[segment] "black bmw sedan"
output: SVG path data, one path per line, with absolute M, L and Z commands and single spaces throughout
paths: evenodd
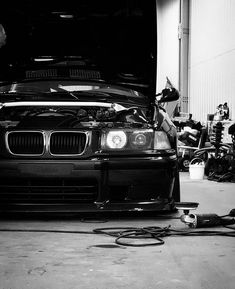
M 173 210 L 176 202 L 180 201 L 180 191 L 177 155 L 177 136 L 175 127 L 163 107 L 163 103 L 177 100 L 179 95 L 176 89 L 169 85 L 156 96 L 156 12 L 155 1 L 124 0 L 118 1 L 85 1 L 79 0 L 53 5 L 36 1 L 20 1 L 17 7 L 9 7 L 1 18 L 6 36 L 6 45 L 0 49 L 0 181 L 0 210 L 22 212 L 27 211 L 44 212 L 138 211 L 145 210 L 152 211 Z

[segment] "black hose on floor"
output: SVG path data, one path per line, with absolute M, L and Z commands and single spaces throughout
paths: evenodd
M 214 236 L 235 237 L 235 226 L 231 225 L 222 225 L 223 230 L 207 230 L 187 228 L 183 230 L 172 229 L 170 224 L 166 227 L 153 226 L 143 227 L 111 227 L 97 228 L 91 231 L 71 230 L 60 230 L 32 229 L 28 229 L 0 228 L 0 232 L 10 232 L 51 233 L 74 234 L 86 234 L 93 235 L 97 234 L 102 235 L 107 235 L 115 238 L 115 243 L 122 246 L 142 247 L 151 246 L 157 246 L 162 245 L 166 242 L 163 239 L 166 237 L 179 236 L 183 237 L 190 236 Z M 233 209 L 229 215 L 233 217 Z

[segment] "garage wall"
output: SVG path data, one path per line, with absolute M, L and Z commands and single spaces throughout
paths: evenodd
M 227 102 L 230 109 L 230 114 L 235 120 L 235 39 L 234 35 L 235 27 L 235 0 L 190 0 L 190 39 L 189 74 L 189 110 L 193 115 L 193 119 L 195 119 L 203 121 L 207 119 L 207 114 L 214 113 L 218 104 Z
M 157 92 L 159 92 L 165 87 L 166 81 L 166 75 L 177 89 L 179 85 L 179 41 L 178 36 L 179 14 L 179 9 L 180 7 L 179 0 L 157 0 L 157 18 L 158 44 L 157 67 Z M 168 113 L 171 115 L 176 105 L 176 102 L 171 103 L 167 104 Z
M 168 76 L 172 83 L 178 88 L 179 76 L 179 41 L 178 36 L 179 14 L 179 0 L 157 0 L 157 9 L 158 43 L 158 53 L 157 57 L 158 61 L 157 72 L 157 91 L 161 91 L 161 89 L 165 87 L 166 81 L 166 76 Z

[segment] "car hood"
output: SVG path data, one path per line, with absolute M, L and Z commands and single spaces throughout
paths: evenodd
M 23 0 L 8 6 L 1 10 L 0 19 L 7 36 L 6 45 L 0 49 L 2 63 L 1 80 L 8 78 L 12 79 L 35 78 L 70 78 L 74 79 L 103 81 L 128 87 L 146 94 L 151 97 L 155 96 L 156 80 L 156 7 L 155 0 L 142 1 L 138 0 L 121 0 L 117 1 L 99 0 L 72 0 L 53 2 L 42 0 Z

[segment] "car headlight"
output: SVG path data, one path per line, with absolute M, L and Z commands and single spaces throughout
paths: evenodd
M 111 149 L 120 149 L 124 148 L 127 142 L 127 136 L 125 132 L 121 130 L 117 130 L 115 131 L 109 131 L 106 136 L 106 146 Z
M 151 148 L 150 145 L 151 145 L 152 131 L 150 132 L 146 130 L 142 131 L 140 131 L 132 132 L 129 137 L 129 141 L 131 149 L 132 148 L 141 149 L 145 148 L 146 149 Z
M 166 150 L 171 149 L 171 145 L 169 141 L 168 137 L 166 133 L 162 131 L 155 131 L 151 129 L 141 129 L 137 130 L 129 129 L 112 129 L 108 130 L 104 130 L 102 134 L 101 143 L 101 148 L 104 150 L 123 151 L 130 150 L 135 151 L 158 150 Z

